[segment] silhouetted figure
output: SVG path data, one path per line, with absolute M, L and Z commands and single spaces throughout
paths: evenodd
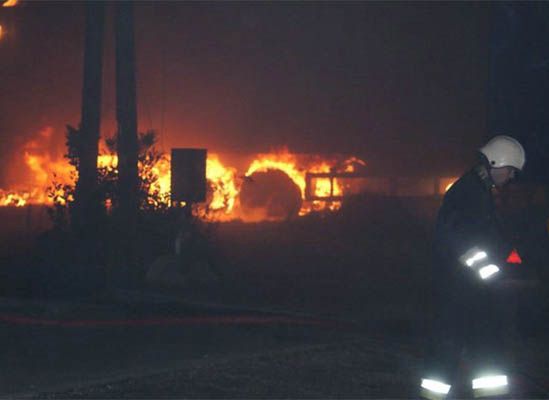
M 435 286 L 436 312 L 433 333 L 429 345 L 426 368 L 421 384 L 421 396 L 430 399 L 443 399 L 449 394 L 458 373 L 462 351 L 466 350 L 471 361 L 471 389 L 475 397 L 481 397 L 505 394 L 509 391 L 507 363 L 505 357 L 504 334 L 506 330 L 505 321 L 497 304 L 503 302 L 501 284 L 505 279 L 506 257 L 513 248 L 505 234 L 494 204 L 493 190 L 506 185 L 525 164 L 525 151 L 518 141 L 508 136 L 496 136 L 480 149 L 481 162 L 454 183 L 445 196 L 437 218 L 434 242 L 434 253 L 433 282 Z

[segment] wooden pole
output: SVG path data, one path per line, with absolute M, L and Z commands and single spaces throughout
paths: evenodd
M 105 4 L 101 2 L 88 2 L 86 6 L 86 20 L 85 43 L 82 100 L 81 119 L 77 150 L 79 158 L 78 173 L 79 174 L 75 192 L 75 204 L 74 223 L 79 231 L 87 231 L 94 220 L 95 213 L 99 206 L 98 199 L 94 194 L 97 186 L 97 162 L 101 115 L 102 79 L 104 24 Z
M 117 148 L 118 152 L 119 190 L 118 223 L 121 229 L 121 249 L 124 254 L 125 261 L 128 266 L 133 264 L 133 244 L 137 221 L 138 199 L 138 152 L 136 96 L 135 58 L 134 35 L 133 3 L 129 1 L 120 1 L 115 3 L 115 20 L 116 58 L 116 105 L 118 128 L 118 135 Z

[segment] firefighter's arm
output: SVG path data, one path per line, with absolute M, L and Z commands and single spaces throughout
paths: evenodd
M 454 215 L 449 214 L 449 220 L 452 225 L 449 236 L 453 242 L 453 247 L 455 250 L 455 256 L 461 265 L 471 271 L 472 274 L 484 281 L 492 281 L 501 275 L 501 269 L 504 264 L 506 255 L 507 247 L 510 247 L 502 232 L 498 228 L 496 221 L 491 221 L 489 210 L 483 210 L 479 207 L 463 207 L 452 211 L 456 214 Z

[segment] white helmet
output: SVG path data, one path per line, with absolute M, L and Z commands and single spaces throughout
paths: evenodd
M 515 139 L 509 136 L 501 135 L 493 138 L 485 145 L 478 150 L 485 155 L 491 167 L 498 168 L 508 166 L 522 170 L 526 161 L 525 151 L 521 144 Z

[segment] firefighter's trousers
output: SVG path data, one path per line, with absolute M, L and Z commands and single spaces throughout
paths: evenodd
M 501 292 L 487 282 L 479 281 L 459 264 L 451 273 L 438 276 L 434 283 L 436 286 L 434 299 L 435 303 L 435 314 L 432 329 L 426 344 L 426 364 L 425 372 L 430 376 L 451 384 L 465 369 L 470 378 L 487 373 L 498 373 L 505 374 L 510 361 L 508 354 L 508 338 L 512 323 L 505 309 L 505 301 Z

